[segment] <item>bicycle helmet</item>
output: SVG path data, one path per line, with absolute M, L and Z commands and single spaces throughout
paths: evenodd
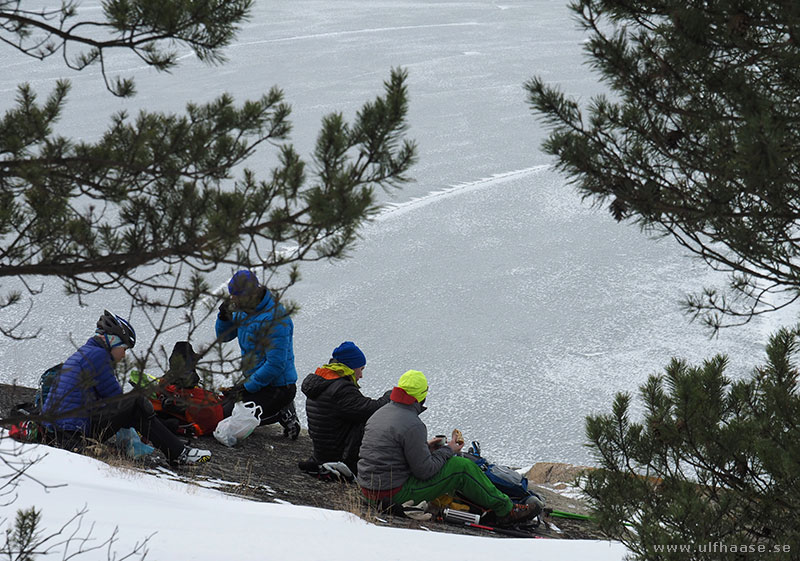
M 119 337 L 124 345 L 131 349 L 135 346 L 136 340 L 136 335 L 134 330 L 128 321 L 118 316 L 113 315 L 105 309 L 103 314 L 97 322 L 97 332 L 106 335 L 115 335 Z

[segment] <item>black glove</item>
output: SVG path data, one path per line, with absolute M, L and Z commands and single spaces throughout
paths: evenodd
M 232 321 L 232 314 L 229 308 L 229 304 L 227 300 L 224 300 L 219 307 L 219 311 L 218 318 L 223 321 L 229 322 Z

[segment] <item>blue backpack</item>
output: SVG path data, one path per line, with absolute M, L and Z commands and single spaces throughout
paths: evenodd
M 50 390 L 64 363 L 60 363 L 48 369 L 41 375 L 36 393 L 34 397 L 34 407 L 37 412 L 42 412 Z
M 540 507 L 544 507 L 545 499 L 528 488 L 528 481 L 526 477 L 511 468 L 490 462 L 480 455 L 480 443 L 474 440 L 467 452 L 463 451 L 461 455 L 475 462 L 499 490 L 505 494 L 515 503 L 523 504 L 540 503 Z

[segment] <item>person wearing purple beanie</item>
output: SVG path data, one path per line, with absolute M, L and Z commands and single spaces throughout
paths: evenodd
M 345 341 L 333 350 L 330 361 L 305 378 L 300 388 L 306 396 L 306 409 L 309 433 L 312 439 L 313 455 L 308 461 L 298 463 L 301 470 L 312 474 L 319 473 L 319 465 L 331 462 L 343 462 L 354 475 L 357 469 L 358 455 L 366 421 L 372 414 L 389 401 L 389 391 L 376 400 L 362 395 L 358 381 L 362 379 L 366 361 L 364 353 L 352 341 Z

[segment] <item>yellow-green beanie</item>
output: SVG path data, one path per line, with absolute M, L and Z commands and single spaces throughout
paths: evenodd
M 404 390 L 409 395 L 415 398 L 418 402 L 422 402 L 426 398 L 428 391 L 428 383 L 426 377 L 422 372 L 415 370 L 409 370 L 400 377 L 398 383 L 398 387 Z

